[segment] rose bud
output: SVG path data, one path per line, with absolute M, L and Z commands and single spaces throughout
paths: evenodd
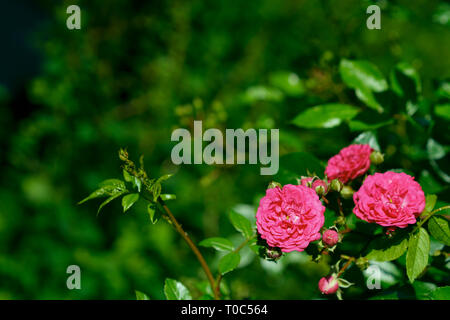
M 332 247 L 336 245 L 339 241 L 339 235 L 336 231 L 332 229 L 328 229 L 323 233 L 322 240 L 324 244 L 328 247 Z
M 349 186 L 344 186 L 341 191 L 340 193 L 343 198 L 346 199 L 351 199 L 353 196 L 354 190 Z
M 326 194 L 328 190 L 328 186 L 326 182 L 320 179 L 317 179 L 312 182 L 312 187 L 316 192 L 319 196 L 325 195 Z
M 281 188 L 283 186 L 279 183 L 274 181 L 271 181 L 268 186 L 267 189 L 275 188 L 277 187 Z
M 311 182 L 312 184 L 313 177 L 305 177 L 303 175 L 299 181 L 299 184 L 304 186 L 311 187 Z
M 333 273 L 333 275 L 326 277 L 322 277 L 319 281 L 318 286 L 320 291 L 324 294 L 334 294 L 339 288 L 339 284 L 336 276 Z
M 331 191 L 332 190 L 336 192 L 340 192 L 342 190 L 343 186 L 342 182 L 339 182 L 341 181 L 337 179 L 333 179 L 330 184 Z
M 381 153 L 377 151 L 373 151 L 370 156 L 370 160 L 372 164 L 377 165 L 383 163 L 384 159 L 384 155 Z

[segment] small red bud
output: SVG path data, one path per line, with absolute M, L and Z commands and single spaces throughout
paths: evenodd
M 326 277 L 322 277 L 319 281 L 318 286 L 320 291 L 324 294 L 334 294 L 339 288 L 339 284 L 335 275 L 333 275 Z
M 339 235 L 336 231 L 332 229 L 327 229 L 323 234 L 322 238 L 322 242 L 328 247 L 332 247 L 336 245 L 339 241 Z

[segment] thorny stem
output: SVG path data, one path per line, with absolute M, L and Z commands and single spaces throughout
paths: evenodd
M 180 224 L 161 198 L 159 196 L 156 202 L 162 212 L 163 218 L 169 222 L 182 237 L 196 256 L 200 264 L 203 269 L 212 289 L 214 293 L 214 297 L 217 301 L 220 297 L 216 294 L 214 278 L 208 265 L 198 248 L 189 236 L 184 230 Z M 127 171 L 130 175 L 134 176 L 140 180 L 142 184 L 149 193 L 152 193 L 151 186 L 151 182 L 143 168 L 143 161 L 141 158 L 141 168 L 137 169 L 133 161 L 128 159 L 128 153 L 124 150 L 120 149 L 119 154 L 120 159 L 125 162 L 123 169 Z M 143 195 L 148 201 L 153 202 L 151 198 L 148 198 L 144 192 Z
M 217 301 L 219 298 L 215 291 L 215 283 L 214 278 L 209 267 L 201 253 L 198 248 L 181 226 L 165 203 L 159 198 L 158 200 L 168 217 L 175 229 L 181 236 L 185 241 L 196 256 L 207 277 L 211 287 L 214 292 L 214 297 Z

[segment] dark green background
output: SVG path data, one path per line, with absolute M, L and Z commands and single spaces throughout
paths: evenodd
M 205 237 L 235 234 L 225 215 L 233 207 L 244 214 L 253 215 L 270 177 L 259 175 L 259 166 L 174 166 L 170 159 L 172 130 L 181 127 L 190 128 L 194 119 L 203 121 L 204 127 L 225 128 L 280 128 L 280 154 L 302 151 L 311 153 L 324 161 L 350 143 L 359 132 L 351 132 L 345 124 L 333 129 L 299 129 L 289 121 L 307 107 L 328 102 L 339 102 L 364 106 L 342 82 L 337 69 L 342 58 L 370 60 L 387 76 L 397 63 L 405 61 L 415 67 L 422 80 L 423 96 L 430 111 L 436 103 L 448 103 L 450 71 L 450 7 L 446 1 L 425 0 L 383 1 L 243 1 L 239 0 L 193 1 L 63 1 L 57 5 L 52 1 L 1 3 L 0 102 L 0 299 L 134 299 L 134 289 L 144 291 L 153 299 L 163 299 L 163 284 L 166 277 L 179 279 L 190 288 L 194 297 L 201 296 L 196 284 L 204 276 L 194 256 L 176 233 L 164 222 L 149 224 L 144 204 L 139 204 L 123 215 L 119 201 L 107 207 L 96 218 L 97 202 L 77 207 L 77 202 L 95 189 L 98 181 L 122 176 L 116 150 L 125 146 L 136 161 L 142 153 L 151 175 L 177 172 L 164 186 L 166 191 L 178 195 L 170 208 L 197 242 Z M 285 299 L 320 298 L 316 282 L 329 271 L 327 263 L 315 264 L 302 254 L 291 254 L 280 264 L 266 263 L 248 253 L 246 265 L 225 278 L 232 298 Z M 423 154 L 426 140 L 423 133 L 403 122 L 380 130 L 380 144 L 386 155 L 385 168 L 405 168 L 424 181 L 431 181 L 426 192 L 437 192 L 440 200 L 448 202 L 448 185 L 434 172 Z M 282 70 L 296 73 L 304 82 L 304 94 L 280 98 L 253 99 L 249 87 L 269 85 L 271 75 Z M 365 9 L 372 3 L 380 4 L 382 12 L 382 30 L 367 30 Z M 427 132 L 444 147 L 450 144 L 448 122 L 439 118 Z M 66 6 L 78 3 L 82 14 L 82 30 L 67 30 L 66 25 Z M 72 264 L 80 265 L 82 291 L 66 289 L 66 267 Z M 211 249 L 202 249 L 215 270 L 217 258 Z M 367 297 L 374 294 L 355 290 L 348 297 Z M 418 113 L 418 122 L 427 126 L 429 118 Z M 448 158 L 439 160 L 440 167 L 448 172 Z M 440 279 L 441 286 L 448 281 L 448 271 Z

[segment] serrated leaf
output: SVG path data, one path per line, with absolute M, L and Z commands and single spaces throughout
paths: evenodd
M 239 253 L 233 252 L 231 252 L 223 256 L 219 262 L 219 271 L 222 275 L 223 274 L 227 273 L 233 270 L 239 265 L 240 261 L 240 257 Z
M 207 247 L 212 247 L 217 250 L 220 251 L 233 251 L 234 247 L 231 241 L 225 238 L 217 237 L 213 237 L 202 240 L 199 244 L 200 246 Z
M 246 238 L 251 238 L 249 237 L 253 236 L 253 231 L 251 223 L 248 219 L 241 215 L 231 210 L 229 216 L 231 222 L 235 229 L 243 234 Z
M 299 127 L 304 128 L 332 128 L 338 126 L 343 122 L 351 119 L 359 113 L 359 109 L 353 106 L 345 104 L 332 103 L 328 104 L 318 105 L 307 109 L 295 117 L 292 123 Z
M 125 212 L 134 205 L 135 202 L 138 201 L 139 197 L 139 194 L 137 193 L 133 193 L 127 195 L 122 198 L 122 202 L 123 212 Z
M 139 300 L 150 300 L 149 296 L 146 294 L 140 291 L 136 290 L 135 289 L 136 299 Z
M 441 216 L 433 216 L 429 219 L 428 224 L 428 229 L 433 237 L 440 241 L 444 243 L 445 245 L 450 246 L 450 232 L 449 221 L 445 218 Z
M 428 263 L 428 255 L 430 248 L 430 240 L 427 232 L 424 228 L 420 228 L 418 231 L 410 236 L 406 258 L 406 264 L 407 274 L 409 279 L 411 283 L 423 272 Z
M 406 232 L 399 231 L 392 238 L 382 237 L 376 239 L 369 244 L 368 249 L 368 253 L 365 257 L 370 260 L 383 261 L 391 261 L 396 259 L 403 255 L 407 249 L 408 245 L 408 238 Z
M 167 300 L 192 300 L 191 294 L 190 293 L 188 289 L 180 282 L 173 279 L 168 278 L 165 280 L 164 291 Z

